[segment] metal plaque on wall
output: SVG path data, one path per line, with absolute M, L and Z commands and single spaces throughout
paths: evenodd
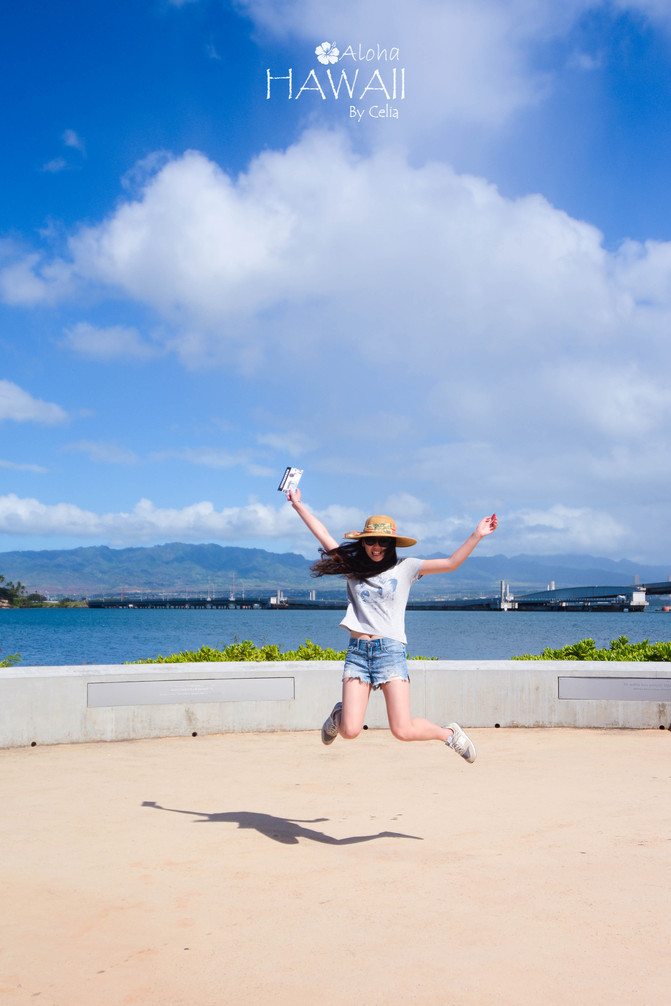
M 558 680 L 558 699 L 592 699 L 603 700 L 671 702 L 671 678 L 643 677 L 596 677 L 560 676 Z
M 268 701 L 285 701 L 294 699 L 294 677 L 259 677 L 255 678 L 239 678 L 160 680 L 132 680 L 112 682 L 89 682 L 87 692 L 87 707 L 206 703 L 221 702 Z

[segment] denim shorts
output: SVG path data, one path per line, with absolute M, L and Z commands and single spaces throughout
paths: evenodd
M 376 689 L 388 682 L 394 680 L 409 681 L 405 643 L 385 637 L 380 639 L 369 640 L 356 638 L 351 638 L 348 646 L 343 673 L 343 681 L 350 678 L 358 679 Z

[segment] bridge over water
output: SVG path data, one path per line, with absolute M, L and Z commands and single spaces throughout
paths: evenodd
M 643 611 L 648 604 L 647 595 L 671 595 L 671 581 L 662 581 L 653 583 L 620 585 L 586 586 L 552 589 L 514 596 L 503 600 L 504 606 L 507 602 L 516 610 L 618 610 Z
M 651 595 L 671 595 L 671 581 L 641 584 L 586 586 L 552 589 L 517 595 L 511 594 L 507 584 L 502 580 L 500 593 L 494 596 L 444 600 L 410 600 L 407 610 L 480 610 L 529 611 L 545 610 L 566 611 L 644 611 L 648 604 L 647 597 Z M 267 594 L 240 598 L 230 595 L 152 595 L 94 598 L 88 600 L 88 607 L 95 608 L 191 608 L 197 609 L 216 608 L 239 609 L 261 608 L 275 610 L 299 609 L 308 610 L 330 609 L 343 611 L 346 607 L 346 599 L 303 599 L 287 598 L 279 591 L 271 596 Z

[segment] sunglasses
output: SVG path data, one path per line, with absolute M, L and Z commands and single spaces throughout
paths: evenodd
M 376 544 L 381 547 L 387 547 L 395 543 L 395 539 L 388 537 L 372 537 L 366 536 L 363 540 L 365 543 L 371 545 L 371 546 Z

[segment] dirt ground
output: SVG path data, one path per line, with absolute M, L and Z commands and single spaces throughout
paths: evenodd
M 439 743 L 401 744 L 384 731 L 367 731 L 356 741 L 322 746 L 317 733 L 248 734 L 0 750 L 0 885 L 0 997 L 5 1006 L 126 1006 L 216 1006 L 266 1001 L 281 1004 L 440 1004 L 448 1006 L 666 1005 L 671 994 L 671 732 L 651 731 L 472 730 L 479 758 L 472 767 Z

